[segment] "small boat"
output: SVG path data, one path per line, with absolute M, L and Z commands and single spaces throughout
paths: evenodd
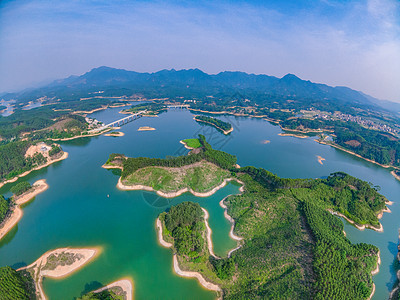
M 109 194 L 107 194 L 107 198 L 109 198 Z

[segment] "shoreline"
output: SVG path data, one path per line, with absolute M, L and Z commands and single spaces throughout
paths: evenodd
M 231 128 L 228 130 L 224 130 L 213 123 L 202 120 L 200 120 L 196 119 L 196 115 L 193 119 L 198 122 L 200 122 L 212 125 L 214 127 L 223 132 L 224 135 L 227 135 L 233 131 L 233 128 L 231 124 Z
M 111 133 L 107 133 L 103 135 L 105 136 L 118 137 L 121 137 L 125 135 L 125 133 L 121 132 L 116 132 L 115 134 Z
M 99 293 L 105 290 L 108 290 L 114 287 L 118 287 L 121 288 L 126 295 L 125 299 L 128 300 L 133 300 L 133 289 L 134 285 L 133 280 L 129 277 L 125 277 L 111 283 L 105 286 L 94 291 L 92 292 L 95 293 Z
M 14 178 L 4 181 L 0 183 L 0 188 L 5 185 L 5 184 L 14 182 L 18 180 L 18 178 L 21 178 L 29 174 L 34 171 L 39 170 L 48 166 L 54 163 L 65 159 L 68 158 L 68 152 L 63 152 L 63 155 L 59 158 L 52 160 L 43 165 L 38 166 L 32 169 L 14 177 Z
M 48 189 L 48 185 L 44 179 L 35 182 L 32 186 L 33 191 L 29 191 L 16 198 L 15 203 L 15 207 L 11 208 L 8 216 L 4 219 L 0 225 L 1 226 L 0 231 L 0 240 L 8 234 L 8 232 L 16 226 L 23 216 L 23 211 L 20 206 L 32 200 L 39 194 L 43 192 Z
M 217 285 L 207 281 L 199 272 L 185 271 L 181 270 L 178 262 L 177 255 L 173 253 L 173 268 L 175 273 L 180 276 L 185 277 L 196 278 L 203 287 L 207 289 L 213 291 L 220 292 L 223 290 Z M 172 244 L 167 242 L 163 239 L 162 230 L 162 226 L 161 222 L 157 216 L 157 221 L 156 223 L 159 230 L 158 231 L 158 237 L 159 243 L 163 246 L 167 248 L 171 248 Z
M 32 277 L 34 281 L 36 289 L 36 295 L 42 300 L 46 300 L 47 298 L 43 290 L 42 283 L 44 277 L 54 278 L 58 279 L 66 277 L 77 271 L 83 267 L 103 250 L 99 247 L 94 248 L 60 248 L 48 251 L 41 256 L 35 261 L 31 264 L 27 266 L 17 269 L 17 271 L 32 269 L 33 273 Z M 69 265 L 58 265 L 52 270 L 42 270 L 42 266 L 46 266 L 48 258 L 52 255 L 58 256 L 64 253 L 68 253 L 81 256 L 78 260 Z
M 305 135 L 295 134 L 287 133 L 281 132 L 283 133 L 280 133 L 277 135 L 285 137 L 286 136 L 294 137 L 304 139 L 304 138 L 308 138 L 309 137 Z
M 179 142 L 184 145 L 185 148 L 189 150 L 192 150 L 196 148 L 190 147 L 182 140 L 179 141 Z
M 349 218 L 342 214 L 338 212 L 333 211 L 330 209 L 327 210 L 332 214 L 343 218 L 348 222 L 354 226 L 361 231 L 365 230 L 366 229 L 372 229 L 378 232 L 383 232 L 383 227 L 381 223 L 379 223 L 379 228 L 373 226 L 368 224 L 360 225 L 349 219 Z
M 341 146 L 334 143 L 328 143 L 324 141 L 320 141 L 320 140 L 315 139 L 313 140 L 321 144 L 328 145 L 345 152 L 362 159 L 380 166 L 387 169 L 390 168 L 397 168 L 389 165 L 383 165 L 370 159 L 364 157 L 356 153 L 346 149 Z
M 123 167 L 122 166 L 110 165 L 103 164 L 101 167 L 105 169 L 119 169 L 123 170 Z
M 380 255 L 380 251 L 378 251 L 378 256 L 377 265 L 376 269 L 375 269 L 371 271 L 371 275 L 373 276 L 379 273 L 380 269 L 381 259 Z M 372 290 L 370 296 L 369 295 L 368 300 L 371 300 L 373 296 L 375 293 L 376 288 L 375 283 L 373 283 Z
M 76 139 L 86 137 L 91 137 L 98 136 L 111 130 L 113 129 L 110 126 L 107 130 L 101 131 L 94 133 L 85 135 L 81 135 L 68 138 L 56 139 L 51 139 L 49 140 L 56 141 L 67 141 Z
M 120 177 L 118 181 L 117 186 L 118 189 L 127 191 L 132 190 L 143 190 L 148 191 L 155 192 L 160 196 L 164 198 L 172 198 L 177 197 L 187 192 L 191 192 L 194 196 L 199 197 L 208 197 L 212 195 L 220 189 L 226 186 L 227 183 L 231 181 L 236 181 L 240 183 L 236 178 L 230 178 L 224 179 L 224 181 L 219 185 L 207 192 L 196 192 L 191 189 L 192 188 L 187 188 L 187 187 L 177 191 L 173 192 L 167 192 L 157 191 L 153 188 L 149 186 L 141 185 L 136 185 L 128 186 L 123 184 Z
M 204 213 L 204 219 L 206 230 L 206 236 L 208 248 L 210 255 L 217 259 L 220 259 L 220 257 L 216 256 L 213 250 L 213 245 L 211 237 L 212 231 L 208 223 L 209 214 L 207 210 L 201 207 L 201 208 Z
M 141 126 L 143 127 L 139 127 L 137 131 L 154 131 L 157 129 L 149 126 Z

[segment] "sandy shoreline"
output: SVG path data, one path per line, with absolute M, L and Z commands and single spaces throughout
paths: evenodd
M 48 188 L 48 185 L 44 179 L 43 180 L 39 180 L 34 183 L 29 191 L 14 199 L 16 205 L 11 210 L 9 214 L 3 221 L 0 225 L 1 226 L 0 231 L 0 240 L 19 222 L 23 215 L 23 212 L 20 206 L 28 202 L 34 198 L 34 197 L 43 192 Z
M 383 232 L 383 227 L 381 223 L 379 223 L 379 228 L 375 227 L 371 225 L 359 225 L 354 222 L 344 215 L 340 213 L 330 210 L 328 210 L 331 214 L 336 215 L 343 218 L 348 222 L 355 226 L 358 229 L 362 231 L 366 229 L 366 228 L 371 229 L 372 229 L 379 232 Z
M 101 288 L 94 291 L 92 292 L 97 293 L 102 292 L 102 291 L 110 289 L 114 287 L 120 287 L 126 295 L 125 299 L 128 300 L 133 300 L 133 280 L 130 278 L 123 278 L 119 280 L 111 283 Z
M 68 248 L 61 248 L 49 251 L 42 255 L 41 257 L 31 264 L 25 267 L 23 267 L 17 270 L 18 271 L 29 269 L 32 269 L 33 273 L 32 276 L 35 282 L 36 292 L 39 299 L 43 300 L 47 299 L 42 287 L 43 277 L 58 278 L 64 278 L 83 267 L 86 264 L 101 252 L 101 248 L 82 248 L 78 249 Z M 48 258 L 52 255 L 57 257 L 61 254 L 71 254 L 79 256 L 72 264 L 68 265 L 57 265 L 53 270 L 47 269 L 42 269 L 47 266 Z
M 192 150 L 196 148 L 190 147 L 182 140 L 179 141 L 179 142 L 184 145 L 185 148 L 189 150 Z
M 153 131 L 157 129 L 152 127 L 146 126 L 141 126 L 143 127 L 138 127 L 140 128 L 136 131 Z
M 294 137 L 299 138 L 306 138 L 309 136 L 297 134 L 285 133 L 280 133 L 277 135 L 285 137 L 286 136 Z
M 168 192 L 168 193 L 160 191 L 157 191 L 153 188 L 148 186 L 140 185 L 136 185 L 128 186 L 123 184 L 120 177 L 117 184 L 117 188 L 121 190 L 142 190 L 155 192 L 160 196 L 166 198 L 172 198 L 177 197 L 187 192 L 191 192 L 194 196 L 199 197 L 208 197 L 212 195 L 217 191 L 222 188 L 226 186 L 227 183 L 234 180 L 240 183 L 237 179 L 233 178 L 230 178 L 224 179 L 224 181 L 219 185 L 210 190 L 211 191 L 200 193 L 202 192 L 196 192 L 191 189 L 187 188 L 182 189 L 175 192 Z
M 104 136 L 119 137 L 126 135 L 122 132 L 116 132 L 114 133 L 108 133 L 104 134 Z
M 219 259 L 221 257 L 216 256 L 213 250 L 213 245 L 211 237 L 212 231 L 208 223 L 209 214 L 207 210 L 203 208 L 201 208 L 204 213 L 204 219 L 206 230 L 206 235 L 208 248 L 210 255 L 211 255 L 215 258 Z
M 373 276 L 379 273 L 379 269 L 381 262 L 380 252 L 379 250 L 378 255 L 377 266 L 375 270 L 371 271 L 371 275 Z M 373 282 L 373 285 L 371 293 L 369 297 L 368 296 L 368 300 L 372 299 L 373 296 L 375 292 L 376 288 L 375 284 Z
M 20 178 L 23 177 L 34 171 L 39 170 L 48 166 L 56 162 L 66 159 L 68 156 L 68 152 L 63 152 L 62 156 L 61 157 L 50 161 L 43 165 L 36 167 L 17 176 L 9 180 L 4 181 L 0 183 L 0 188 L 4 185 L 8 183 L 11 183 L 17 181 L 19 177 Z
M 85 135 L 81 135 L 68 138 L 56 139 L 51 139 L 49 140 L 56 141 L 67 141 L 76 139 L 86 137 L 91 137 L 98 136 L 109 131 L 113 129 L 111 127 L 107 129 L 102 131 L 99 131 L 95 133 Z
M 178 261 L 177 256 L 176 254 L 173 254 L 173 267 L 176 274 L 183 277 L 192 277 L 196 278 L 203 287 L 209 290 L 215 291 L 219 292 L 223 290 L 217 285 L 212 283 L 205 280 L 203 276 L 199 273 L 198 272 L 184 271 L 180 269 Z M 162 232 L 162 227 L 161 222 L 158 217 L 157 219 L 157 223 L 158 233 L 158 239 L 160 244 L 165 247 L 168 248 L 172 247 L 172 244 L 167 242 L 163 239 Z
M 341 146 L 337 145 L 333 143 L 328 143 L 324 141 L 316 140 L 317 139 L 313 140 L 321 144 L 328 145 L 340 150 L 348 153 L 362 159 L 367 161 L 378 165 L 384 168 L 393 168 L 393 166 L 387 165 L 383 165 L 367 158 L 365 158 L 362 156 L 356 153 L 346 149 Z
M 119 169 L 123 170 L 123 167 L 122 166 L 110 165 L 103 164 L 101 167 L 105 169 Z

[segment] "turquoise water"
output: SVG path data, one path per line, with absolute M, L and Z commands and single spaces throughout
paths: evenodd
M 119 172 L 100 168 L 110 153 L 123 153 L 129 156 L 162 157 L 187 153 L 178 140 L 195 136 L 199 133 L 205 134 L 213 147 L 237 155 L 240 166 L 251 165 L 265 168 L 283 177 L 316 178 L 326 176 L 335 171 L 342 171 L 381 186 L 381 193 L 395 203 L 391 208 L 393 214 L 385 214 L 382 221 L 385 231 L 380 233 L 371 230 L 359 231 L 345 223 L 345 229 L 351 241 L 372 243 L 380 247 L 382 259 L 381 272 L 373 278 L 377 288 L 374 299 L 387 298 L 388 293 L 395 281 L 393 263 L 397 247 L 400 213 L 397 202 L 400 191 L 400 184 L 384 169 L 333 148 L 314 142 L 312 138 L 303 139 L 277 136 L 281 129 L 263 120 L 238 117 L 226 117 L 234 126 L 234 132 L 228 136 L 218 133 L 214 128 L 196 123 L 191 113 L 185 110 L 171 110 L 154 118 L 142 118 L 122 127 L 123 137 L 108 137 L 102 136 L 69 141 L 62 144 L 65 151 L 69 152 L 69 158 L 44 169 L 32 173 L 23 179 L 31 182 L 45 178 L 51 187 L 24 208 L 24 216 L 17 226 L 0 243 L 0 265 L 21 266 L 32 262 L 49 249 L 68 246 L 75 247 L 102 246 L 103 250 L 96 260 L 68 278 L 61 280 L 44 279 L 44 289 L 50 299 L 72 299 L 82 293 L 126 276 L 134 280 L 136 299 L 213 299 L 215 294 L 202 288 L 195 279 L 180 278 L 173 273 L 171 251 L 158 245 L 155 224 L 157 215 L 169 207 L 183 201 L 196 201 L 210 212 L 209 224 L 213 231 L 212 237 L 216 254 L 223 255 L 237 244 L 228 237 L 230 224 L 224 217 L 218 202 L 228 195 L 238 193 L 238 186 L 231 183 L 209 198 L 199 198 L 186 194 L 174 199 L 163 199 L 153 193 L 137 191 L 119 191 L 116 187 Z M 97 112 L 91 115 L 104 122 L 119 119 L 122 115 L 117 113 L 121 108 Z M 156 127 L 156 131 L 137 132 L 140 126 Z M 317 162 L 317 154 L 326 159 L 322 166 Z M 0 189 L 0 193 L 7 194 L 11 184 Z M 267 139 L 271 143 L 263 144 Z

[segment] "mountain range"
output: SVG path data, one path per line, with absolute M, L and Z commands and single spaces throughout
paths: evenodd
M 80 76 L 73 76 L 55 81 L 39 88 L 25 90 L 17 93 L 2 94 L 1 98 L 6 100 L 15 99 L 19 102 L 33 101 L 44 96 L 59 99 L 63 101 L 78 100 L 85 97 L 92 97 L 101 90 L 102 97 L 139 95 L 150 98 L 193 98 L 198 99 L 210 97 L 217 99 L 233 97 L 238 94 L 245 98 L 257 98 L 257 102 L 267 99 L 276 101 L 289 100 L 312 102 L 317 101 L 355 106 L 364 106 L 373 107 L 377 105 L 391 109 L 399 109 L 400 105 L 389 101 L 385 102 L 346 87 L 335 87 L 303 80 L 292 74 L 288 74 L 281 78 L 265 75 L 258 75 L 241 72 L 233 72 L 227 71 L 212 75 L 206 73 L 198 69 L 178 70 L 163 70 L 152 73 L 141 73 L 102 66 L 94 69 Z

